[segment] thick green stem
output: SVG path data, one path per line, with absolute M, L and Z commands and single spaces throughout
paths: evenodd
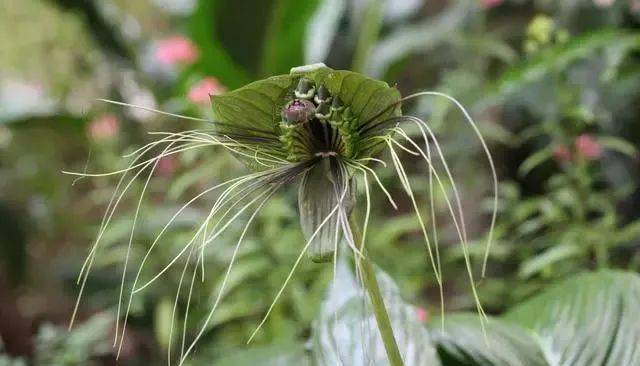
M 389 361 L 391 366 L 403 366 L 404 364 L 395 339 L 391 324 L 375 274 L 374 266 L 364 252 L 364 249 L 361 244 L 361 234 L 358 225 L 351 218 L 350 225 L 353 235 L 353 239 L 356 244 L 365 257 L 361 259 L 361 264 L 360 268 L 362 276 L 363 284 L 367 292 L 372 305 L 373 310 L 376 321 L 386 352 Z

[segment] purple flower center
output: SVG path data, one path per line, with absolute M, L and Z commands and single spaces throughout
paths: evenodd
M 307 100 L 303 99 L 295 99 L 286 105 L 282 112 L 284 119 L 289 122 L 306 122 L 314 116 L 315 112 L 315 105 L 311 102 Z

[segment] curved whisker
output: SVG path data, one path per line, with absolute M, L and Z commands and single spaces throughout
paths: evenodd
M 498 209 L 498 182 L 497 173 L 494 162 L 487 144 L 481 132 L 465 107 L 455 98 L 444 93 L 432 91 L 424 91 L 405 96 L 396 102 L 391 104 L 380 113 L 364 123 L 359 128 L 359 132 L 364 135 L 364 130 L 370 131 L 371 123 L 386 111 L 406 101 L 423 96 L 433 96 L 442 97 L 455 104 L 458 109 L 462 112 L 466 120 L 472 128 L 479 140 L 486 157 L 489 163 L 492 176 L 493 186 L 493 204 L 491 220 L 482 267 L 482 278 L 486 273 L 486 267 L 490 250 L 492 245 Z
M 247 221 L 235 247 L 221 285 L 213 305 L 206 318 L 200 330 L 185 352 L 183 347 L 183 351 L 181 357 L 180 366 L 184 362 L 186 358 L 191 352 L 204 333 L 208 324 L 210 321 L 221 300 L 234 263 L 236 259 L 241 244 L 251 224 L 262 208 L 280 187 L 280 185 L 268 189 L 268 193 L 266 196 L 259 204 L 255 211 L 251 215 Z
M 471 284 L 473 294 L 479 313 L 486 318 L 486 316 L 480 302 L 476 291 L 473 273 L 470 262 L 470 256 L 468 252 L 468 246 L 464 232 L 464 227 L 461 228 L 458 222 L 443 184 L 438 174 L 433 167 L 429 158 L 422 150 L 404 131 L 400 130 L 403 137 L 415 147 L 421 154 L 423 158 L 427 161 L 427 165 L 429 166 L 445 197 L 451 216 L 452 220 L 460 238 L 468 274 Z M 459 203 L 459 195 L 455 198 Z M 453 179 L 451 175 L 449 175 L 449 180 Z M 459 214 L 462 214 L 461 210 Z M 454 196 L 456 195 L 454 191 Z M 460 211 L 461 207 L 459 207 Z
M 313 240 L 324 226 L 339 209 L 341 205 L 338 203 L 333 208 L 327 216 L 323 220 L 309 238 L 300 253 L 285 280 L 268 309 L 265 315 L 246 343 L 250 343 L 261 328 L 265 323 L 290 280 Z M 347 190 L 346 189 L 340 199 L 341 201 L 346 194 Z
M 425 224 L 419 209 L 409 181 L 402 163 L 394 149 L 390 138 L 387 142 L 398 176 L 405 190 L 411 201 L 422 231 L 426 244 L 428 252 L 438 284 L 442 285 L 442 279 L 439 274 L 437 268 L 428 234 L 427 233 Z

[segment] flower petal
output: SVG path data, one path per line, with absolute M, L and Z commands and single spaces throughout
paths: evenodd
M 331 213 L 338 204 L 341 210 L 348 216 L 353 206 L 353 190 L 349 185 L 349 178 L 343 175 L 345 171 L 340 165 L 338 159 L 322 159 L 316 164 L 304 175 L 300 186 L 298 199 L 301 224 L 305 237 L 308 240 Z M 336 232 L 338 230 L 338 240 L 341 240 L 342 236 L 337 220 L 339 209 L 334 214 L 320 229 L 311 242 L 308 251 L 309 257 L 315 262 L 324 262 L 332 260 L 335 248 Z

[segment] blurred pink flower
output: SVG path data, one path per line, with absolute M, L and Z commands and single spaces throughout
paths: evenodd
M 606 8 L 609 7 L 615 3 L 615 0 L 593 0 L 594 4 L 598 7 L 602 8 Z
M 629 4 L 629 9 L 631 12 L 636 13 L 640 12 L 640 0 L 631 0 Z
M 185 64 L 190 64 L 196 61 L 199 56 L 199 50 L 195 44 L 188 38 L 181 36 L 174 36 L 158 41 L 155 51 L 155 57 L 160 63 L 168 65 Z
M 420 307 L 416 309 L 416 315 L 420 323 L 425 324 L 428 320 L 429 315 L 427 310 L 423 308 Z
M 567 146 L 562 144 L 554 147 L 553 152 L 553 157 L 556 162 L 561 163 L 566 163 L 572 160 L 571 152 Z
M 87 127 L 87 135 L 94 140 L 103 140 L 115 137 L 118 132 L 120 123 L 119 119 L 115 116 L 110 114 L 103 114 L 90 121 Z
M 158 176 L 165 178 L 171 178 L 178 168 L 179 166 L 179 162 L 177 158 L 173 155 L 167 155 L 160 158 L 158 162 L 156 167 L 155 172 Z
M 485 9 L 489 9 L 495 7 L 499 5 L 504 1 L 502 0 L 479 0 L 480 6 Z
M 210 102 L 210 96 L 219 94 L 225 91 L 226 87 L 222 84 L 214 77 L 206 77 L 191 87 L 191 88 L 188 92 L 187 98 L 192 102 L 198 104 L 206 104 Z
M 580 154 L 589 160 L 595 160 L 599 159 L 602 155 L 602 147 L 595 137 L 589 134 L 582 134 L 576 138 L 575 145 L 578 152 Z

